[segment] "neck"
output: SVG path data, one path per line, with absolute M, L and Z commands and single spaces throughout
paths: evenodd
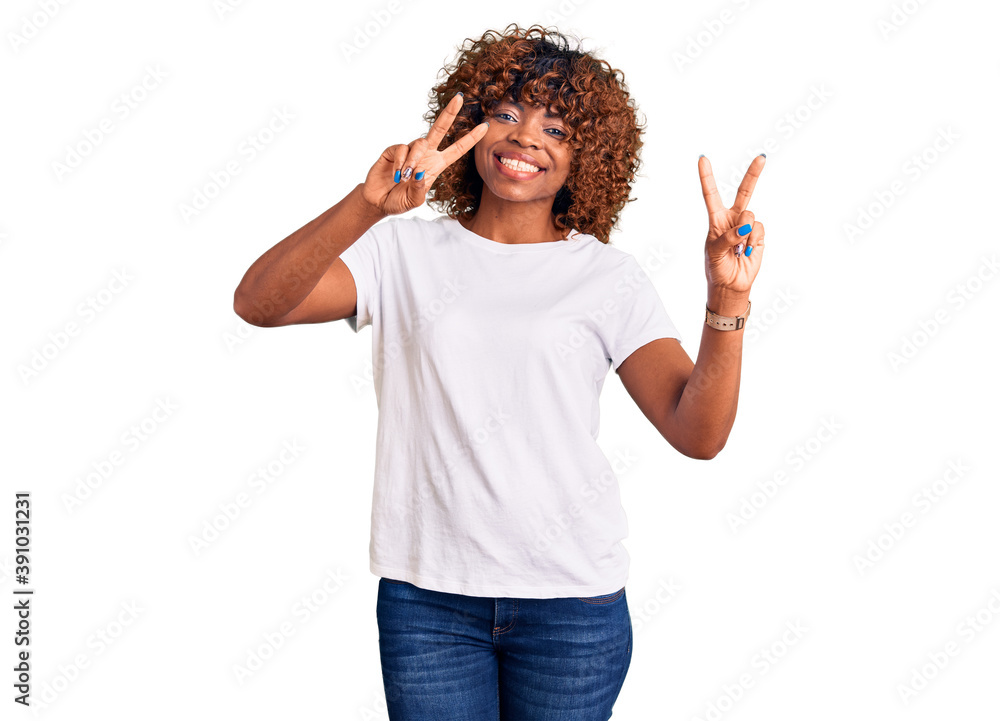
M 502 243 L 515 244 L 559 241 L 565 238 L 566 232 L 556 226 L 552 210 L 552 198 L 520 202 L 503 200 L 494 195 L 484 186 L 479 208 L 471 219 L 462 222 L 463 226 L 480 236 Z

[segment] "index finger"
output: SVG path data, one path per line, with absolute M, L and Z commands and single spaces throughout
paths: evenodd
M 458 140 L 440 153 L 445 167 L 446 167 L 463 155 L 484 137 L 489 127 L 489 122 L 484 122 L 472 129 Z
M 441 112 L 432 125 L 426 137 L 429 149 L 436 150 L 447 133 L 458 114 L 464 101 L 462 93 L 458 93 L 449 102 Z
M 735 201 L 732 209 L 739 213 L 743 212 L 746 208 L 748 204 L 764 164 L 764 155 L 758 155 L 751 163 L 738 189 Z
M 701 184 L 705 201 L 709 214 L 723 210 L 724 206 L 719 195 L 710 163 L 707 157 L 703 155 L 699 159 L 698 165 Z

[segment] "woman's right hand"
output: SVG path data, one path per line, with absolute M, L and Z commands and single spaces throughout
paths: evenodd
M 388 215 L 404 213 L 423 204 L 428 190 L 441 172 L 472 148 L 485 134 L 488 128 L 488 122 L 481 123 L 443 151 L 437 150 L 462 106 L 463 100 L 461 95 L 455 95 L 443 110 L 432 125 L 426 137 L 417 139 L 408 144 L 393 145 L 387 148 L 369 171 L 363 186 L 363 196 L 366 201 Z

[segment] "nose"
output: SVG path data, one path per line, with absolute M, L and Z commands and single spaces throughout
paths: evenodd
M 508 138 L 512 142 L 524 148 L 529 148 L 540 149 L 541 145 L 541 129 L 540 125 L 532 120 L 523 119 L 512 126 Z

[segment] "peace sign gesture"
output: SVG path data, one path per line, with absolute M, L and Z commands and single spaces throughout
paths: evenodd
M 702 189 L 709 216 L 709 227 L 705 250 L 706 273 L 710 287 L 744 294 L 748 293 L 761 264 L 763 248 L 764 230 L 762 223 L 754 221 L 754 214 L 746 209 L 765 161 L 764 155 L 758 155 L 751 163 L 738 189 L 736 199 L 731 209 L 724 206 L 718 192 L 709 160 L 703 155 L 699 160 L 699 171 Z
M 423 204 L 428 190 L 441 172 L 475 145 L 486 133 L 489 124 L 485 122 L 480 124 L 442 151 L 436 150 L 450 128 L 463 103 L 462 94 L 452 98 L 433 123 L 426 137 L 417 139 L 408 144 L 399 144 L 388 147 L 368 172 L 363 188 L 363 197 L 388 215 L 403 213 Z

